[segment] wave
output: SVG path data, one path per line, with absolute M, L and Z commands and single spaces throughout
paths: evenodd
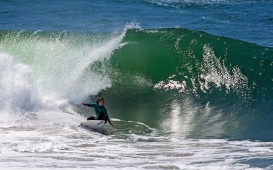
M 134 75 L 141 76 L 150 82 L 154 89 L 173 90 L 178 90 L 176 92 L 192 94 L 199 96 L 209 95 L 211 93 L 218 93 L 222 91 L 226 94 L 235 94 L 238 98 L 249 100 L 272 96 L 271 88 L 272 80 L 269 73 L 272 71 L 272 49 L 233 39 L 211 35 L 204 32 L 194 31 L 179 28 L 177 29 L 132 30 L 128 31 L 123 41 L 127 44 L 119 49 L 117 49 L 111 58 L 111 65 L 123 75 Z
M 38 31 L 34 32 L 14 31 L 6 32 L 1 32 L 1 42 L 0 46 L 2 51 L 9 54 L 14 59 L 16 63 L 23 63 L 31 68 L 35 85 L 41 95 L 45 95 L 52 94 L 60 98 L 68 98 L 73 101 L 81 100 L 83 98 L 97 93 L 103 89 L 111 86 L 111 82 L 107 76 L 102 74 L 97 74 L 88 70 L 89 65 L 99 60 L 103 61 L 111 56 L 111 53 L 114 49 L 119 47 L 119 43 L 122 39 L 122 35 L 114 36 L 110 35 L 106 35 L 103 37 L 99 35 L 70 33 L 64 32 L 48 32 Z
M 237 1 L 233 0 L 197 0 L 199 1 L 193 0 L 145 0 L 143 1 L 149 3 L 164 7 L 171 8 L 183 8 L 181 9 L 206 7 L 213 5 L 228 5 L 233 4 L 231 5 L 238 4 L 247 4 L 260 3 L 260 1 L 258 0 Z
M 1 78 L 0 85 L 0 98 L 2 101 L 0 105 L 0 111 L 1 117 L 0 122 L 10 124 L 10 122 L 15 122 L 43 121 L 43 123 L 50 122 L 59 122 L 75 120 L 83 120 L 83 116 L 79 116 L 72 103 L 79 103 L 89 96 L 97 94 L 103 89 L 111 87 L 111 79 L 101 70 L 98 74 L 98 70 L 93 70 L 89 68 L 90 64 L 109 59 L 114 48 L 118 48 L 124 34 L 114 35 L 110 34 L 102 35 L 60 32 L 30 31 L 2 31 L 0 34 L 0 74 Z
M 0 106 L 1 113 L 11 110 L 18 112 L 38 112 L 42 109 L 49 110 L 71 107 L 71 103 L 77 104 L 85 100 L 93 100 L 96 95 L 104 96 L 111 116 L 126 121 L 135 121 L 144 123 L 148 126 L 187 137 L 209 138 L 248 139 L 271 140 L 270 133 L 271 123 L 267 120 L 271 120 L 272 95 L 273 49 L 234 39 L 211 35 L 205 32 L 189 30 L 181 28 L 149 29 L 132 28 L 128 27 L 121 34 L 104 34 L 38 31 L 34 32 L 18 31 L 0 31 L 0 53 L 1 69 L 0 99 L 5 100 Z M 76 110 L 85 114 L 83 110 L 76 107 Z
M 115 50 L 110 60 L 112 87 L 104 92 L 110 103 L 110 107 L 114 108 L 114 112 L 121 113 L 127 113 L 125 117 L 139 121 L 145 120 L 147 124 L 179 133 L 187 136 L 208 137 L 208 136 L 233 138 L 268 139 L 269 131 L 262 128 L 266 126 L 272 127 L 270 123 L 264 119 L 264 116 L 271 117 L 272 113 L 271 109 L 272 105 L 272 84 L 273 58 L 272 60 L 273 49 L 242 41 L 225 37 L 215 36 L 199 31 L 194 31 L 181 28 L 172 28 L 168 29 L 148 29 L 144 30 L 136 29 L 129 29 L 122 41 L 126 44 L 121 48 Z M 252 134 L 254 129 L 260 133 Z

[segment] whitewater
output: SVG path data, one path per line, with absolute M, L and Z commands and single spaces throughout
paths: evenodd
M 124 2 L 107 0 L 94 3 L 89 1 L 53 2 L 0 2 L 0 164 L 0 169 L 63 169 L 190 169 L 194 170 L 205 169 L 248 169 L 252 170 L 273 169 L 272 96 L 273 79 L 272 16 L 271 12 L 272 1 L 183 1 L 147 0 Z M 106 107 L 115 127 L 106 124 L 105 129 L 107 133 L 97 133 L 79 126 L 89 116 L 95 115 L 91 108 L 81 107 L 81 102 L 94 102 L 97 97 L 104 97 Z

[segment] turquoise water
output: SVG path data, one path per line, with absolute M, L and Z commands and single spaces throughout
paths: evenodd
M 99 169 L 272 169 L 273 152 L 272 147 L 272 128 L 273 82 L 272 13 L 273 1 L 175 1 L 155 0 L 115 1 L 104 0 L 99 2 L 87 1 L 0 1 L 0 97 L 1 101 L 0 106 L 1 162 L 1 169 L 80 169 L 84 168 Z M 81 102 L 92 102 L 99 96 L 104 96 L 110 117 L 115 125 L 114 129 L 106 124 L 107 136 L 78 127 L 93 111 L 80 105 Z

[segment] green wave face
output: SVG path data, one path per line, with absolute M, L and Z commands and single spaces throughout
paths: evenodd
M 232 138 L 242 137 L 246 135 L 246 131 L 250 131 L 265 123 L 272 127 L 262 116 L 271 114 L 272 98 L 273 49 L 271 49 L 233 39 L 223 37 L 213 36 L 204 32 L 194 31 L 179 28 L 175 29 L 165 29 L 143 30 L 134 29 L 128 30 L 123 40 L 123 47 L 114 51 L 110 61 L 112 69 L 112 88 L 103 93 L 110 101 L 110 106 L 123 117 L 140 121 L 144 121 L 148 124 L 165 129 L 165 130 L 192 137 L 197 136 L 215 136 L 219 137 L 228 136 Z M 268 132 L 261 130 L 258 134 L 248 133 L 254 136 L 247 136 L 245 138 L 254 138 L 258 136 L 265 139 Z

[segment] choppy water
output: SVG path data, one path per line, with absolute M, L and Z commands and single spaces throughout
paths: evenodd
M 272 46 L 272 9 L 273 1 L 155 1 L 105 1 L 96 2 L 82 1 L 72 1 L 68 2 L 58 1 L 51 2 L 47 1 L 0 1 L 0 136 L 0 169 L 273 169 L 272 124 L 273 51 Z M 104 96 L 110 117 L 114 120 L 115 128 L 106 125 L 107 134 L 99 134 L 77 126 L 94 112 L 89 108 L 83 108 L 79 103 L 94 101 L 97 96 Z

